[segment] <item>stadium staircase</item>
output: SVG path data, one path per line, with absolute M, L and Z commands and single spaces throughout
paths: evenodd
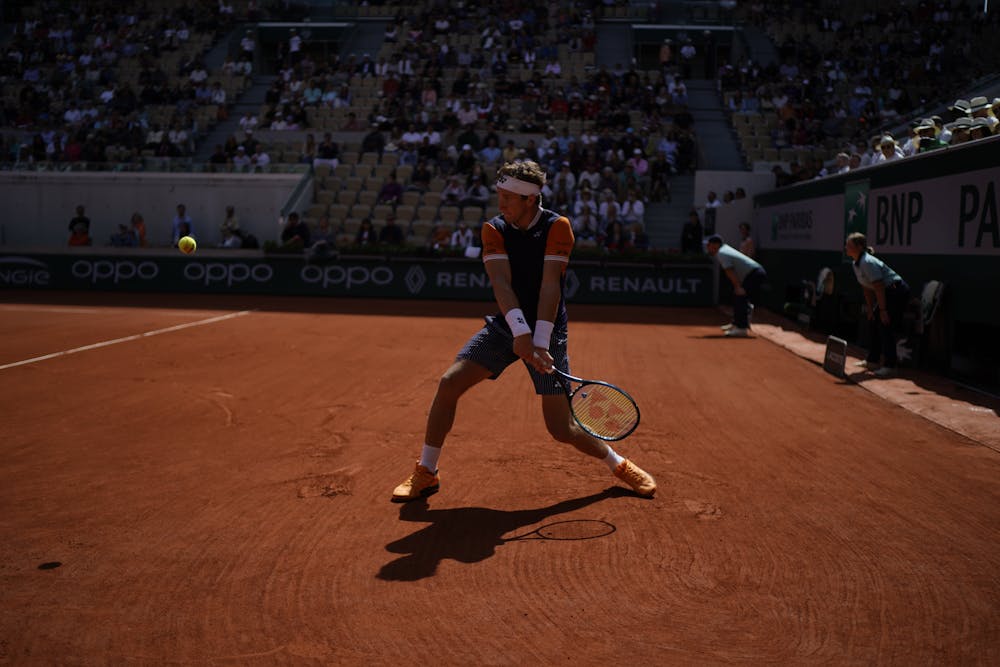
M 686 82 L 689 100 L 688 107 L 694 119 L 694 128 L 698 138 L 699 150 L 699 169 L 717 171 L 739 171 L 745 168 L 732 126 L 722 105 L 715 80 L 693 79 Z
M 242 138 L 238 122 L 248 110 L 258 117 L 265 100 L 266 94 L 277 77 L 276 75 L 254 74 L 252 84 L 232 105 L 229 118 L 215 126 L 211 132 L 199 142 L 194 158 L 196 162 L 207 162 L 217 144 L 223 144 L 232 135 Z M 342 56 L 353 54 L 359 56 L 364 53 L 377 54 L 382 44 L 387 22 L 383 20 L 358 22 L 342 50 Z M 226 56 L 226 43 L 231 40 L 225 40 L 205 58 L 213 68 L 220 68 Z M 242 26 L 236 32 L 242 32 Z
M 689 100 L 688 107 L 694 119 L 694 128 L 697 138 L 698 170 L 742 171 L 746 169 L 731 125 L 724 110 L 714 81 L 707 79 L 693 79 L 686 82 Z M 647 205 L 646 224 L 651 244 L 656 248 L 679 248 L 681 232 L 691 209 L 698 205 L 694 200 L 694 173 L 682 173 L 674 176 L 671 181 L 671 201 L 651 202 Z
M 684 173 L 673 176 L 671 180 L 671 194 L 670 201 L 650 202 L 646 203 L 645 225 L 651 246 L 656 249 L 679 249 L 682 229 L 693 203 L 694 177 L 693 173 Z
M 645 226 L 652 247 L 658 249 L 679 248 L 681 231 L 692 204 L 693 190 L 693 174 L 687 173 L 674 176 L 671 181 L 671 200 L 652 201 L 646 202 Z M 602 21 L 597 24 L 598 36 L 595 57 L 596 64 L 612 71 L 618 63 L 626 67 L 631 63 L 634 51 L 631 24 L 614 21 Z
M 231 135 L 235 135 L 242 140 L 242 134 L 238 123 L 248 110 L 258 117 L 261 107 L 264 103 L 266 94 L 277 77 L 273 75 L 254 75 L 252 84 L 236 101 L 231 107 L 229 118 L 215 126 L 212 130 L 198 145 L 194 158 L 194 162 L 207 162 L 211 156 L 217 144 L 224 144 Z
M 780 63 L 778 52 L 773 42 L 768 35 L 758 28 L 752 25 L 744 25 L 740 28 L 752 61 L 764 67 L 774 64 L 776 65 Z
M 609 71 L 613 71 L 614 67 L 619 64 L 627 68 L 633 59 L 633 49 L 632 28 L 630 24 L 618 22 L 607 22 L 601 21 L 596 26 L 597 37 L 594 56 L 596 65 L 606 67 Z

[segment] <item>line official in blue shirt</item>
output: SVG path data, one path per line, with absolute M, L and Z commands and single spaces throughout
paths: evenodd
M 872 250 L 867 244 L 866 236 L 861 233 L 852 233 L 846 239 L 845 252 L 853 261 L 852 267 L 864 294 L 866 316 L 870 323 L 870 344 L 864 367 L 875 368 L 881 360 L 882 367 L 874 371 L 879 377 L 888 377 L 894 374 L 898 362 L 896 344 L 897 333 L 910 292 L 909 286 L 899 275 L 884 262 L 875 256 Z
M 706 241 L 706 252 L 715 258 L 733 285 L 733 322 L 731 327 L 726 328 L 726 337 L 746 337 L 750 328 L 749 317 L 751 309 L 758 299 L 760 288 L 767 276 L 762 265 L 724 242 L 720 235 L 712 235 Z

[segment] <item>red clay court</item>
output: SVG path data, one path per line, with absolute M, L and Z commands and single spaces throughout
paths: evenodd
M 660 489 L 652 501 L 630 495 L 601 464 L 549 439 L 525 372 L 517 367 L 466 395 L 441 461 L 442 491 L 424 503 L 391 504 L 390 490 L 413 469 L 436 380 L 493 304 L 234 297 L 0 293 L 0 664 L 253 665 L 444 665 L 1000 664 L 1000 405 L 933 377 L 859 383 L 836 379 L 807 358 L 817 345 L 774 321 L 749 340 L 721 338 L 719 310 L 570 306 L 573 371 L 622 384 L 641 405 L 642 424 L 618 449 L 655 475 Z

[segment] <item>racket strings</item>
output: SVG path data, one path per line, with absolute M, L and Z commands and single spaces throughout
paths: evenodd
M 617 438 L 630 432 L 636 426 L 639 416 L 638 410 L 633 401 L 624 393 L 614 388 L 603 385 L 584 385 L 573 395 L 572 409 L 579 422 L 588 430 L 605 438 Z

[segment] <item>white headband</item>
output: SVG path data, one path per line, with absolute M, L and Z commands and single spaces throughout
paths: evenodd
M 499 175 L 495 186 L 500 189 L 504 189 L 521 195 L 530 196 L 540 194 L 541 190 L 539 185 L 519 179 L 515 177 L 503 175 Z

